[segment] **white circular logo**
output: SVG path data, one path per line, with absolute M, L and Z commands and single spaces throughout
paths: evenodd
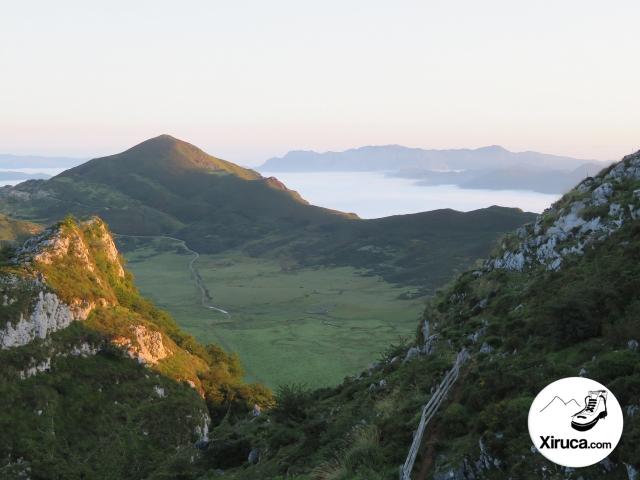
M 554 463 L 568 467 L 584 467 L 592 465 L 606 458 L 618 444 L 623 430 L 623 416 L 621 408 L 615 396 L 604 386 L 593 380 L 580 377 L 569 377 L 551 383 L 540 392 L 534 400 L 530 408 L 528 419 L 529 432 L 534 445 L 541 454 Z

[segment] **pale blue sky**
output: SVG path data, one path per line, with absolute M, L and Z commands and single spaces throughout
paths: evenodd
M 532 149 L 587 158 L 614 159 L 640 147 L 640 33 L 640 1 L 553 0 L 379 1 L 372 0 L 272 1 L 82 1 L 58 0 L 54 1 L 2 1 L 0 20 L 0 152 L 83 155 L 92 156 L 116 152 L 158 133 L 169 133 L 202 146 L 209 152 L 248 165 L 293 149 L 337 150 L 359 145 L 392 143 L 435 148 L 466 147 L 499 144 L 513 150 Z

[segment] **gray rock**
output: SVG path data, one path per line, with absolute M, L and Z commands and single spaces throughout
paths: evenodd
M 494 263 L 495 268 L 508 270 L 515 271 L 523 271 L 525 264 L 525 258 L 523 252 L 514 252 L 506 251 L 501 259 L 496 259 Z
M 609 457 L 606 457 L 606 458 L 600 461 L 599 464 L 603 469 L 605 472 L 609 472 L 613 471 L 616 467 L 616 464 L 609 459 Z
M 51 369 L 51 358 L 48 358 L 41 362 L 35 363 L 35 361 L 32 357 L 30 366 L 19 372 L 19 376 L 23 380 L 39 374 L 40 373 L 49 372 Z
M 476 480 L 475 475 L 470 471 L 466 469 L 466 465 L 464 464 L 456 468 L 449 468 L 444 471 L 436 472 L 433 477 L 433 480 Z
M 634 466 L 626 463 L 623 465 L 625 465 L 627 472 L 628 480 L 638 480 L 639 474 L 638 469 Z
M 374 370 L 375 370 L 379 368 L 380 367 L 379 363 L 375 362 L 371 364 L 370 364 L 367 369 L 370 375 Z
M 608 199 L 613 193 L 613 186 L 609 183 L 604 183 L 596 188 L 592 193 L 592 200 L 594 205 L 598 206 L 607 203 Z
M 430 330 L 430 322 L 426 319 L 425 319 L 421 328 L 423 337 L 423 340 L 426 341 L 430 336 L 431 335 Z
M 551 262 L 547 265 L 547 269 L 551 271 L 555 271 L 559 270 L 562 262 L 562 257 L 557 257 L 559 258 L 556 258 Z
M 436 334 L 432 335 L 426 340 L 424 345 L 422 351 L 425 355 L 430 355 L 434 353 L 438 336 L 439 335 Z
M 256 448 L 252 448 L 248 456 L 248 462 L 252 464 L 256 464 L 259 462 L 260 458 L 260 449 Z
M 625 411 L 626 409 L 626 415 L 629 417 L 634 417 L 640 410 L 640 406 L 638 405 L 627 405 Z
M 20 319 L 14 324 L 8 322 L 4 329 L 0 329 L 0 348 L 5 349 L 25 345 L 38 338 L 43 339 L 52 333 L 67 327 L 76 319 L 70 307 L 61 301 L 55 294 L 47 292 L 40 291 L 37 297 L 31 313 L 27 318 L 21 314 Z
M 623 210 L 620 204 L 616 203 L 611 203 L 609 207 L 609 210 L 608 215 L 611 217 L 618 217 L 623 211 Z
M 481 300 L 472 307 L 472 314 L 476 314 L 482 310 L 487 308 L 488 304 L 488 299 L 486 298 Z
M 594 183 L 594 179 L 590 177 L 586 177 L 577 187 L 577 190 L 581 193 L 585 193 L 591 189 Z
M 407 352 L 405 357 L 403 361 L 403 363 L 410 361 L 420 355 L 420 349 L 417 347 L 411 347 Z
M 480 349 L 480 353 L 484 353 L 489 354 L 493 352 L 493 347 L 491 347 L 488 343 L 484 342 L 481 347 Z
M 627 348 L 632 351 L 634 352 L 638 350 L 639 344 L 639 342 L 638 341 L 634 339 L 630 339 L 627 343 Z
M 475 344 L 479 341 L 480 337 L 484 335 L 485 328 L 481 328 L 475 332 L 471 334 L 467 337 L 471 342 Z
M 580 369 L 579 374 L 580 377 L 585 377 L 588 373 L 588 372 L 584 367 Z

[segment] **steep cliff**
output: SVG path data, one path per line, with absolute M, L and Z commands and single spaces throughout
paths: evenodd
M 39 478 L 143 478 L 171 470 L 176 462 L 196 458 L 209 440 L 208 433 L 212 421 L 219 422 L 224 412 L 250 412 L 255 404 L 269 405 L 270 393 L 260 386 L 244 384 L 237 359 L 213 345 L 203 346 L 181 331 L 170 317 L 140 296 L 123 264 L 106 224 L 98 218 L 79 223 L 70 218 L 45 230 L 5 256 L 0 268 L 0 478 L 19 478 L 23 475 Z

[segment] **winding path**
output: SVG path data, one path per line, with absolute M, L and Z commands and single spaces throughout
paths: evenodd
M 205 308 L 224 314 L 229 319 L 231 318 L 231 314 L 227 311 L 210 303 L 213 300 L 195 264 L 198 260 L 200 255 L 197 251 L 193 250 L 187 246 L 186 241 L 178 238 L 165 235 L 135 235 L 113 234 L 117 237 L 130 238 L 138 238 L 149 239 L 164 238 L 178 242 L 185 251 L 193 255 L 193 257 L 189 263 L 189 270 L 197 288 L 198 288 L 201 294 L 201 305 Z

